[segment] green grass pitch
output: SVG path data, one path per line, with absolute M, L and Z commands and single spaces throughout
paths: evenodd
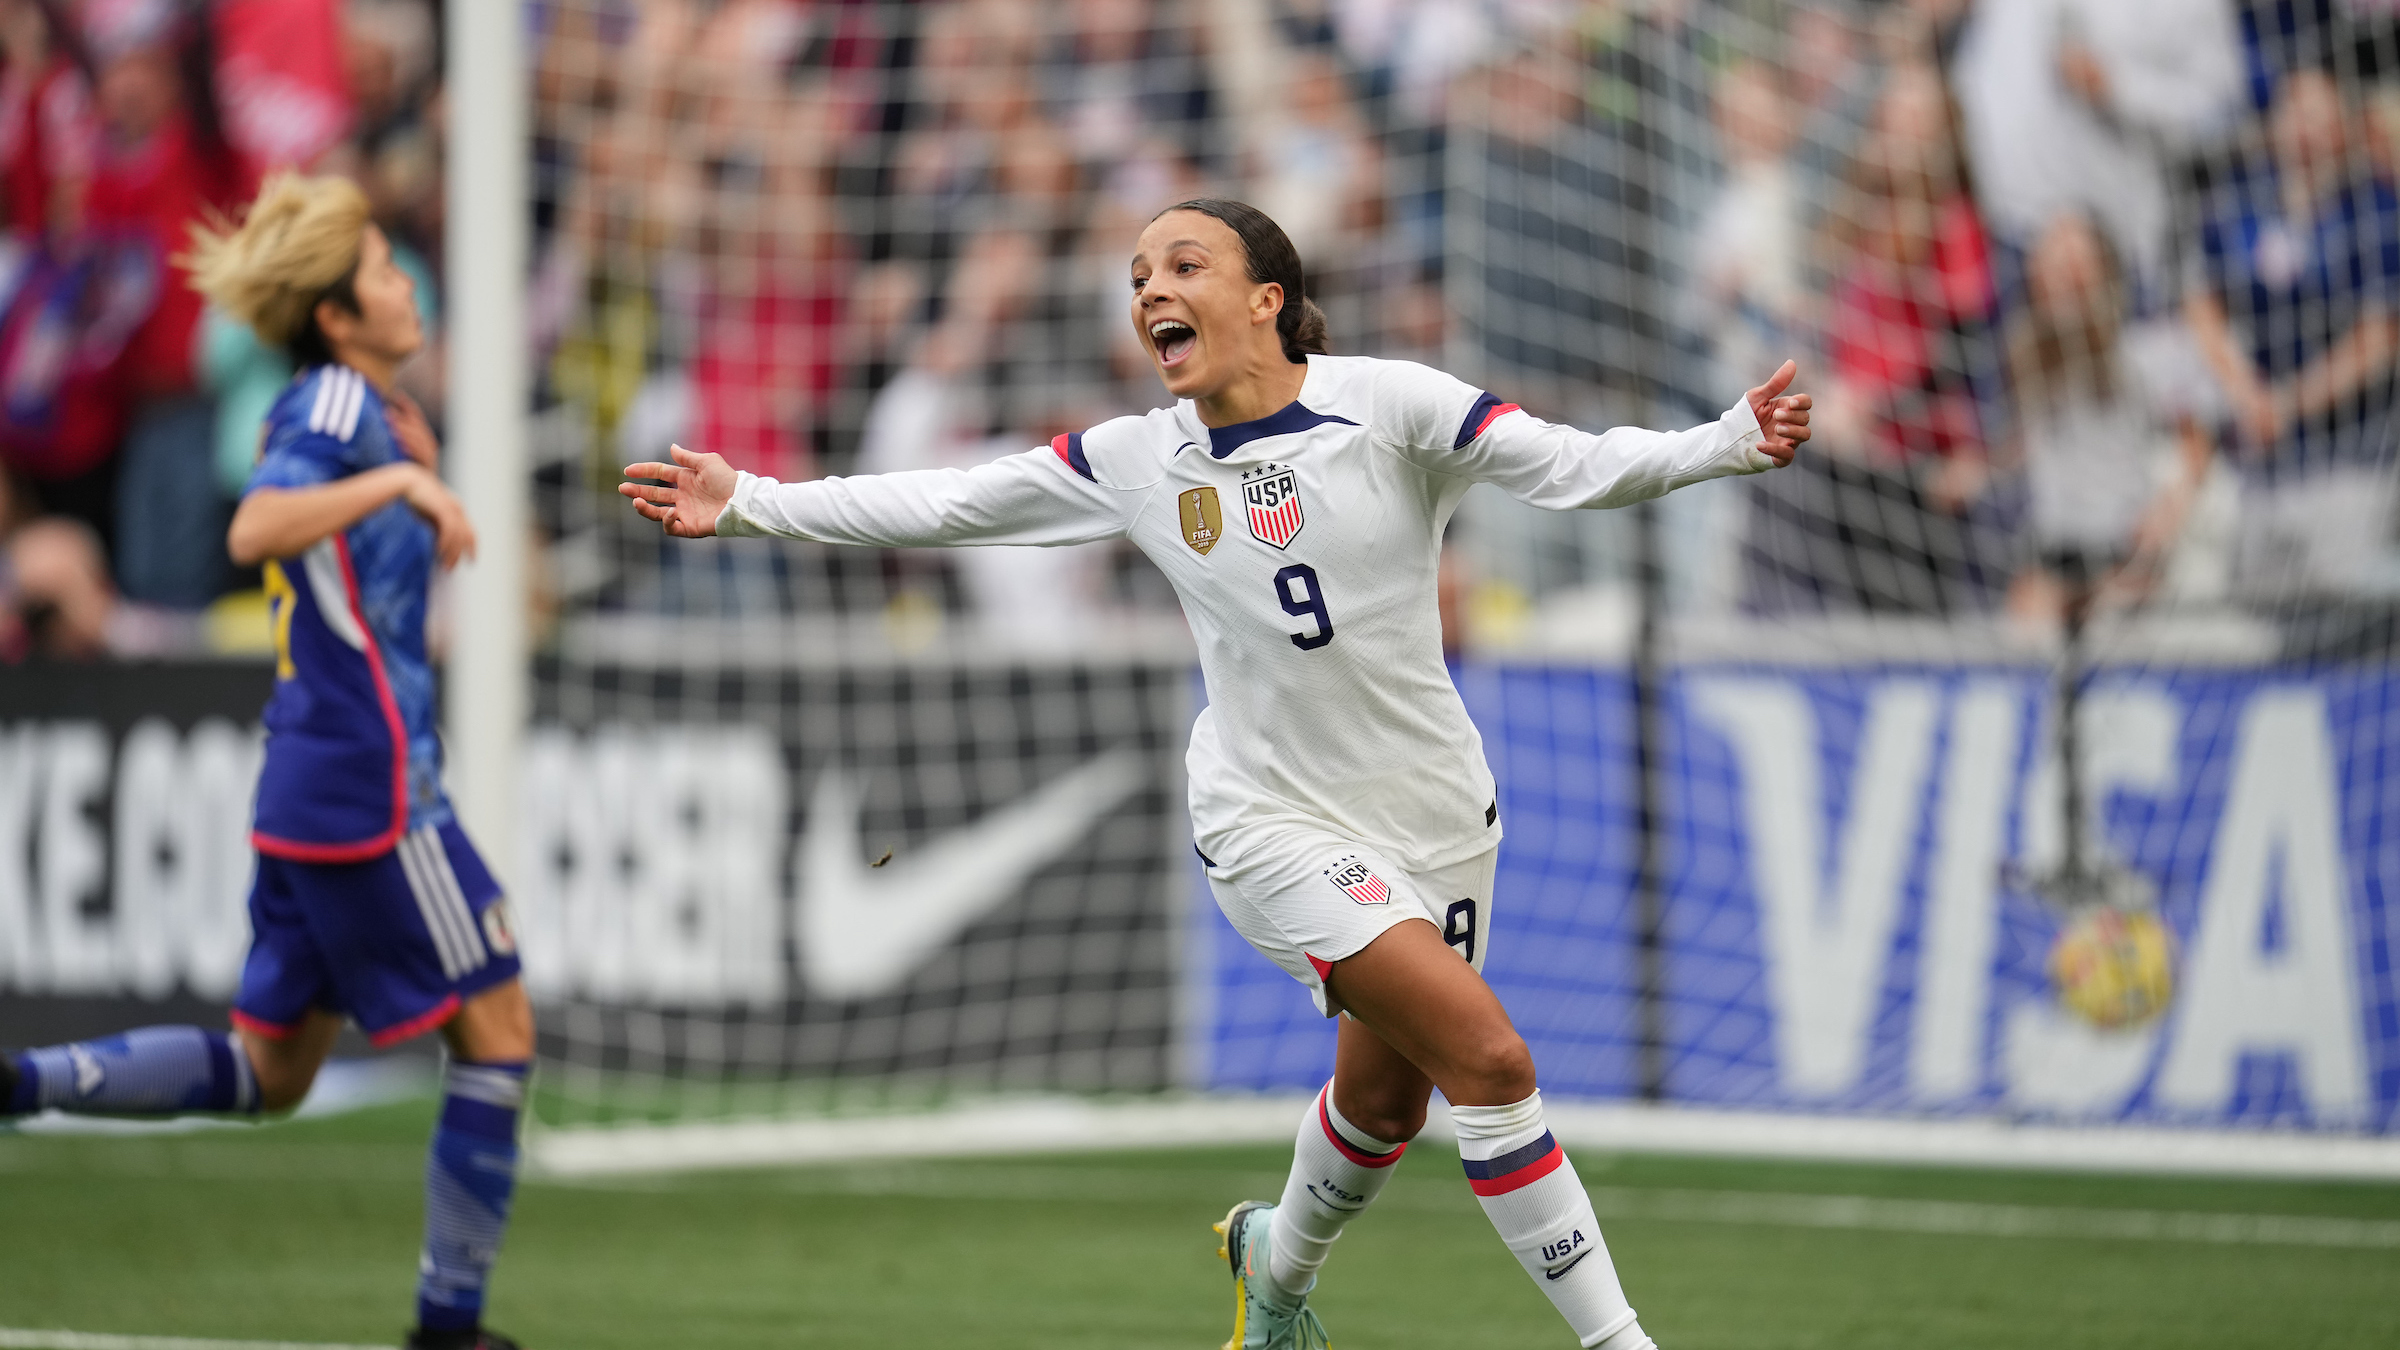
M 1584 1149 L 1576 1158 L 1634 1302 L 1667 1350 L 2261 1348 L 2400 1346 L 2400 1186 L 2037 1175 L 1611 1156 Z M 1198 1350 L 1220 1344 L 1230 1323 L 1230 1287 L 1207 1226 L 1236 1198 L 1275 1194 L 1283 1150 L 1247 1147 L 525 1184 L 494 1287 L 491 1320 L 538 1350 L 656 1347 L 1071 1347 Z M 0 1328 L 393 1344 L 408 1315 L 429 1101 L 300 1124 L 134 1138 L 0 1136 Z M 1317 1303 L 1343 1350 L 1572 1345 L 1560 1322 L 1488 1230 L 1446 1147 L 1412 1150 L 1378 1206 L 1335 1249 Z M 2206 1220 L 2215 1242 L 2157 1236 L 2187 1214 L 2316 1216 L 2296 1226 Z

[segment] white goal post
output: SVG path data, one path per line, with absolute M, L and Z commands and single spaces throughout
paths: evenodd
M 452 624 L 445 690 L 448 782 L 458 812 L 503 883 L 511 879 L 518 766 L 528 713 L 527 510 L 525 287 L 528 90 L 520 5 L 486 0 L 446 5 L 450 129 L 445 248 L 449 284 L 445 300 L 448 371 L 448 478 L 466 504 L 478 537 L 477 557 L 461 568 L 451 595 Z

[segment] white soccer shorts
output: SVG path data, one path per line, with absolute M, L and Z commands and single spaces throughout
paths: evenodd
M 1215 899 L 1230 922 L 1254 947 L 1308 988 L 1318 1008 L 1330 1018 L 1341 1010 L 1329 1001 L 1324 981 L 1333 963 L 1360 951 L 1393 925 L 1412 919 L 1426 919 L 1480 973 L 1489 941 L 1497 847 L 1437 869 L 1412 873 L 1399 869 L 1371 848 L 1329 830 L 1281 825 L 1239 832 L 1246 836 L 1221 859 L 1201 855 Z

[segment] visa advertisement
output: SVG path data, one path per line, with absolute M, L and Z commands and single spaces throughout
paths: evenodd
M 2133 883 L 2129 915 L 2159 939 L 2126 955 L 2153 997 L 2141 1015 L 2108 1020 L 2070 1004 L 2090 973 L 2075 925 L 2091 908 L 2062 904 L 2036 883 L 2062 867 L 2067 837 L 2051 675 L 2035 668 L 1783 668 L 1749 665 L 1681 669 L 1665 683 L 1662 1095 L 1680 1104 L 1816 1111 L 1997 1115 L 2057 1122 L 2255 1126 L 2390 1133 L 2400 1101 L 2400 1030 L 2390 913 L 2400 874 L 2400 681 L 2388 668 L 2095 671 L 2079 715 L 2086 854 Z M 1636 880 L 1640 800 L 1630 676 L 1586 669 L 1468 667 L 1458 678 L 1497 775 L 1505 830 L 1486 972 L 1533 1048 L 1546 1092 L 1621 1098 L 1637 1093 L 1640 1033 Z M 1190 1068 L 1196 1081 L 1224 1089 L 1309 1088 L 1330 1073 L 1332 1041 L 1306 997 L 1203 906 L 1192 939 L 1199 976 Z

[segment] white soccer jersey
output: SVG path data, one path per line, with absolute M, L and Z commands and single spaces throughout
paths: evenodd
M 1621 427 L 1597 436 L 1543 422 L 1444 373 L 1409 362 L 1313 355 L 1298 399 L 1271 417 L 1209 429 L 1190 402 L 1105 423 L 1041 448 L 978 466 L 784 484 L 743 473 L 719 535 L 789 537 L 881 547 L 1001 544 L 1059 545 L 1128 537 L 1174 585 L 1195 636 L 1209 698 L 1187 753 L 1193 836 L 1204 854 L 1246 830 L 1283 820 L 1335 829 L 1415 872 L 1441 868 L 1494 846 L 1494 786 L 1479 739 L 1444 666 L 1436 592 L 1443 527 L 1470 485 L 1485 481 L 1547 510 L 1622 506 L 1714 477 L 1769 469 L 1758 424 L 1745 402 L 1708 424 L 1675 434 Z

